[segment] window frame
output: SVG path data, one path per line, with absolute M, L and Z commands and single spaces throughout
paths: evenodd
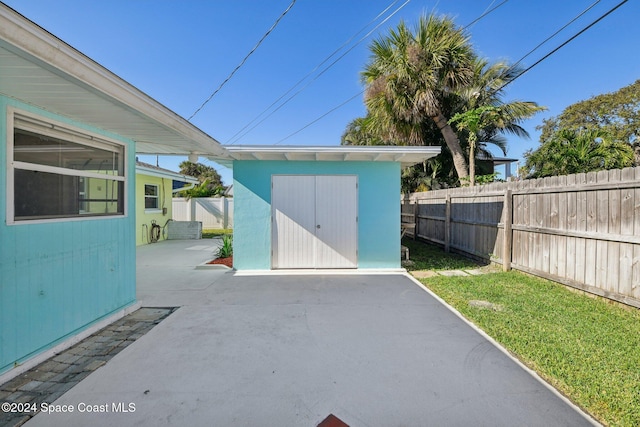
M 160 203 L 160 185 L 156 184 L 145 183 L 143 188 L 144 192 L 144 207 L 145 213 L 156 213 L 161 212 Z M 147 198 L 151 198 L 155 199 L 156 203 L 156 207 L 152 208 L 147 208 L 146 205 Z M 156 188 L 156 196 L 151 196 L 146 194 L 146 188 L 147 186 Z
M 6 224 L 13 225 L 62 222 L 88 220 L 100 220 L 128 217 L 128 179 L 128 157 L 129 147 L 125 142 L 116 140 L 54 119 L 9 106 L 7 107 L 6 162 Z M 15 219 L 15 169 L 22 170 L 35 171 L 68 176 L 114 180 L 123 183 L 123 213 L 97 214 L 86 213 L 76 216 L 60 216 L 49 218 Z M 14 141 L 16 129 L 91 147 L 108 150 L 122 154 L 122 175 L 108 175 L 59 167 L 19 161 L 14 161 Z

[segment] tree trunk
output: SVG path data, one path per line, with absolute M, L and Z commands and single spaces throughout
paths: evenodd
M 475 186 L 475 143 L 471 142 L 470 147 L 469 162 L 470 182 L 470 186 L 473 187 Z
M 457 136 L 442 113 L 439 110 L 435 116 L 431 117 L 442 134 L 451 153 L 453 158 L 454 166 L 458 175 L 459 179 L 470 176 L 469 175 L 467 163 Z

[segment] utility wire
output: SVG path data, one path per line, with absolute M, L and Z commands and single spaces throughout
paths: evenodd
M 257 120 L 311 75 L 319 68 L 338 52 L 347 45 L 359 34 L 380 17 L 395 4 L 400 0 L 396 0 L 371 21 L 360 30 L 346 42 L 324 60 L 309 73 L 294 85 L 284 94 L 274 102 L 255 118 L 232 137 L 231 140 L 236 139 L 228 145 L 233 145 L 265 121 L 308 87 L 367 38 L 381 26 L 408 4 L 412 0 L 407 0 L 387 17 L 361 38 L 352 46 L 330 64 L 319 72 L 315 77 L 304 86 L 297 91 L 261 120 L 241 135 L 239 134 Z
M 277 145 L 295 135 L 312 125 L 319 121 L 334 111 L 340 108 L 350 102 L 357 97 L 358 97 L 365 91 L 362 90 L 343 102 L 337 106 L 333 108 L 314 120 L 310 122 L 298 130 L 290 134 L 284 138 L 275 143 L 274 145 Z
M 510 0 L 505 0 L 496 6 L 492 8 L 491 7 L 492 4 L 496 2 L 494 0 L 483 14 L 482 14 L 477 18 L 465 26 L 463 29 L 467 29 L 479 21 L 484 17 L 497 9 L 509 1 Z
M 325 63 L 346 46 L 358 35 L 390 9 L 390 8 L 401 0 L 395 0 L 374 18 L 351 37 L 302 78 L 264 110 L 231 137 L 228 142 L 229 146 L 238 141 L 234 141 L 235 138 L 262 116 L 287 95 L 317 70 Z M 254 128 L 251 128 L 248 132 L 238 138 L 238 140 L 242 138 L 250 131 Z M 257 124 L 263 123 L 261 122 Z
M 292 0 L 289 6 L 286 8 L 269 29 L 252 49 L 244 58 L 240 63 L 220 85 L 200 106 L 187 120 L 189 121 L 213 98 L 232 77 L 244 64 L 248 59 L 257 49 L 261 44 L 267 37 L 276 27 L 286 14 L 289 12 L 296 2 L 296 0 Z
M 297 134 L 303 130 L 314 124 L 328 115 L 333 112 L 347 104 L 358 97 L 364 93 L 364 89 L 359 92 L 340 104 L 304 126 L 298 130 L 290 134 L 284 138 L 275 143 L 274 145 L 280 144 L 282 142 Z M 509 0 L 504 0 L 504 1 L 484 13 L 470 23 L 463 27 L 465 29 L 474 24 L 489 14 L 497 9 Z
M 515 77 L 498 88 L 494 92 L 498 92 L 511 83 L 526 73 L 546 59 L 589 29 L 609 15 L 620 7 L 629 0 L 623 0 L 611 9 L 589 24 L 577 33 L 557 47 L 545 55 L 533 64 L 520 72 Z
M 589 6 L 570 21 L 540 43 L 532 49 L 522 57 L 515 63 L 510 67 L 511 70 L 515 69 L 523 60 L 529 56 L 539 48 L 553 38 L 586 13 L 599 3 L 602 0 L 597 0 Z
M 533 68 L 576 38 L 612 13 L 628 1 L 629 0 L 623 0 L 611 9 L 589 24 L 573 36 L 551 51 L 533 64 L 522 71 L 512 79 L 494 91 L 498 92 Z M 364 92 L 364 90 L 340 104 L 318 118 L 307 124 L 297 131 L 280 140 L 275 144 L 278 144 L 300 132 L 323 118 L 329 114 L 345 105 Z M 585 13 L 595 5 L 594 3 L 586 10 L 575 18 L 569 23 L 561 28 L 560 30 L 543 42 L 517 62 L 516 64 L 520 63 L 524 58 L 530 54 L 541 45 L 554 36 L 568 25 L 573 22 Z M 464 28 L 466 28 L 476 22 L 481 18 L 489 14 L 485 13 L 479 18 L 473 21 Z M 489 13 L 496 9 L 505 3 L 503 2 L 489 11 Z

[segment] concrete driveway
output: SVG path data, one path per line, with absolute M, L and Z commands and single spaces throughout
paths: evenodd
M 27 426 L 166 426 L 316 426 L 331 413 L 350 426 L 563 426 L 592 425 L 592 421 L 567 403 L 406 275 L 300 275 L 248 277 L 221 270 L 197 270 L 193 267 L 211 256 L 206 241 L 161 243 L 138 249 L 138 293 L 143 306 L 178 306 L 182 307 L 60 398 L 55 404 L 74 405 L 75 413 L 39 414 Z M 78 413 L 79 404 L 108 406 L 109 413 Z M 134 411 L 113 413 L 113 402 Z

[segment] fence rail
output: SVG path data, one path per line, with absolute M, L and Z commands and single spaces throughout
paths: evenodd
M 442 190 L 411 194 L 402 201 L 402 222 L 414 220 L 416 238 L 444 246 L 445 250 L 449 250 L 503 265 L 503 270 L 516 269 L 632 305 L 640 308 L 640 168 L 623 169 L 540 179 L 486 185 L 477 187 Z
M 233 198 L 218 197 L 220 198 L 192 198 L 188 200 L 184 198 L 173 198 L 172 203 L 172 219 L 179 221 L 201 221 L 203 229 L 220 229 L 233 228 Z

